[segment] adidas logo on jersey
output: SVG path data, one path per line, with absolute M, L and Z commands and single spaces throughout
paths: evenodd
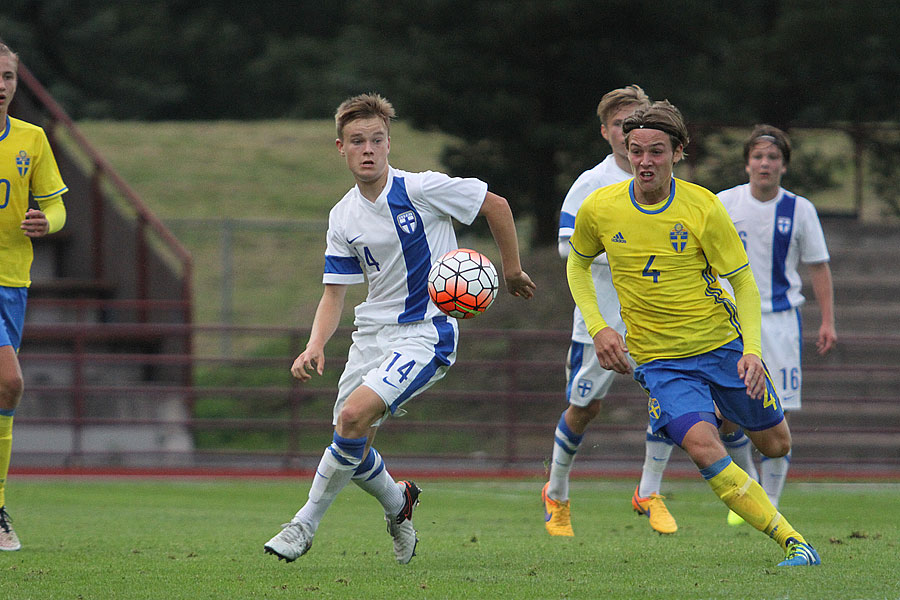
M 622 243 L 626 243 L 626 241 L 624 237 L 621 233 L 622 232 L 618 232 L 612 239 L 613 242 Z

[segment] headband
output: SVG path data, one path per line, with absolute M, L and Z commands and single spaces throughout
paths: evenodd
M 623 133 L 627 134 L 636 129 L 652 129 L 660 131 L 678 140 L 681 145 L 685 146 L 686 142 L 682 136 L 684 135 L 669 125 L 658 123 L 649 123 L 645 124 L 641 124 L 630 128 L 626 131 L 623 126 Z

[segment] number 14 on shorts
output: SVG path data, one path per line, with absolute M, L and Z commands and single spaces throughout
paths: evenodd
M 416 363 L 414 360 L 406 361 L 402 360 L 402 354 L 398 352 L 393 352 L 393 357 L 384 369 L 388 373 L 383 379 L 384 383 L 398 387 L 388 379 L 395 379 L 391 374 L 395 373 L 400 376 L 396 380 L 396 384 L 403 384 L 415 367 Z

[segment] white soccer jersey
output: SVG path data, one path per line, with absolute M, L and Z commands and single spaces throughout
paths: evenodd
M 443 314 L 430 302 L 427 290 L 427 277 L 433 262 L 442 255 L 458 247 L 451 219 L 470 225 L 479 212 L 487 192 L 487 184 L 475 178 L 453 178 L 437 172 L 410 173 L 389 167 L 387 184 L 374 204 L 366 199 L 355 185 L 330 211 L 327 237 L 326 260 L 323 278 L 324 284 L 357 284 L 368 280 L 368 293 L 365 301 L 355 308 L 355 326 L 420 322 Z
M 744 244 L 760 294 L 762 312 L 777 312 L 799 307 L 806 300 L 801 293 L 802 281 L 797 269 L 799 263 L 817 263 L 828 262 L 830 258 L 815 207 L 809 200 L 781 188 L 778 197 L 764 203 L 752 197 L 749 182 L 721 192 L 717 195 L 725 206 Z
M 611 154 L 594 167 L 582 173 L 575 181 L 566 195 L 561 209 L 558 236 L 560 253 L 564 258 L 568 253 L 568 243 L 574 229 L 576 215 L 585 198 L 598 188 L 617 183 L 632 178 L 632 174 L 621 169 L 615 161 L 615 155 Z M 612 283 L 611 274 L 606 255 L 602 252 L 592 264 L 591 271 L 601 313 L 608 324 L 624 336 L 624 327 L 620 315 L 620 307 L 617 295 Z M 576 305 L 573 312 L 573 323 L 572 340 L 582 343 L 592 343 L 592 339 L 588 332 L 581 312 Z

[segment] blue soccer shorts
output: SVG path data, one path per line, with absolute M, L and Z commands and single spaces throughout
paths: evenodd
M 743 354 L 743 343 L 738 339 L 714 350 L 688 358 L 654 360 L 639 366 L 634 373 L 634 378 L 649 395 L 648 408 L 651 428 L 655 434 L 682 416 L 694 413 L 715 413 L 716 408 L 727 419 L 751 431 L 759 431 L 771 428 L 784 420 L 784 413 L 770 377 L 766 376 L 767 393 L 760 399 L 753 399 L 747 393 L 746 386 L 737 373 L 737 364 Z
M 10 287 L 0 286 L 0 346 L 10 345 L 17 353 L 20 348 L 25 319 L 25 314 L 27 299 L 27 287 Z

